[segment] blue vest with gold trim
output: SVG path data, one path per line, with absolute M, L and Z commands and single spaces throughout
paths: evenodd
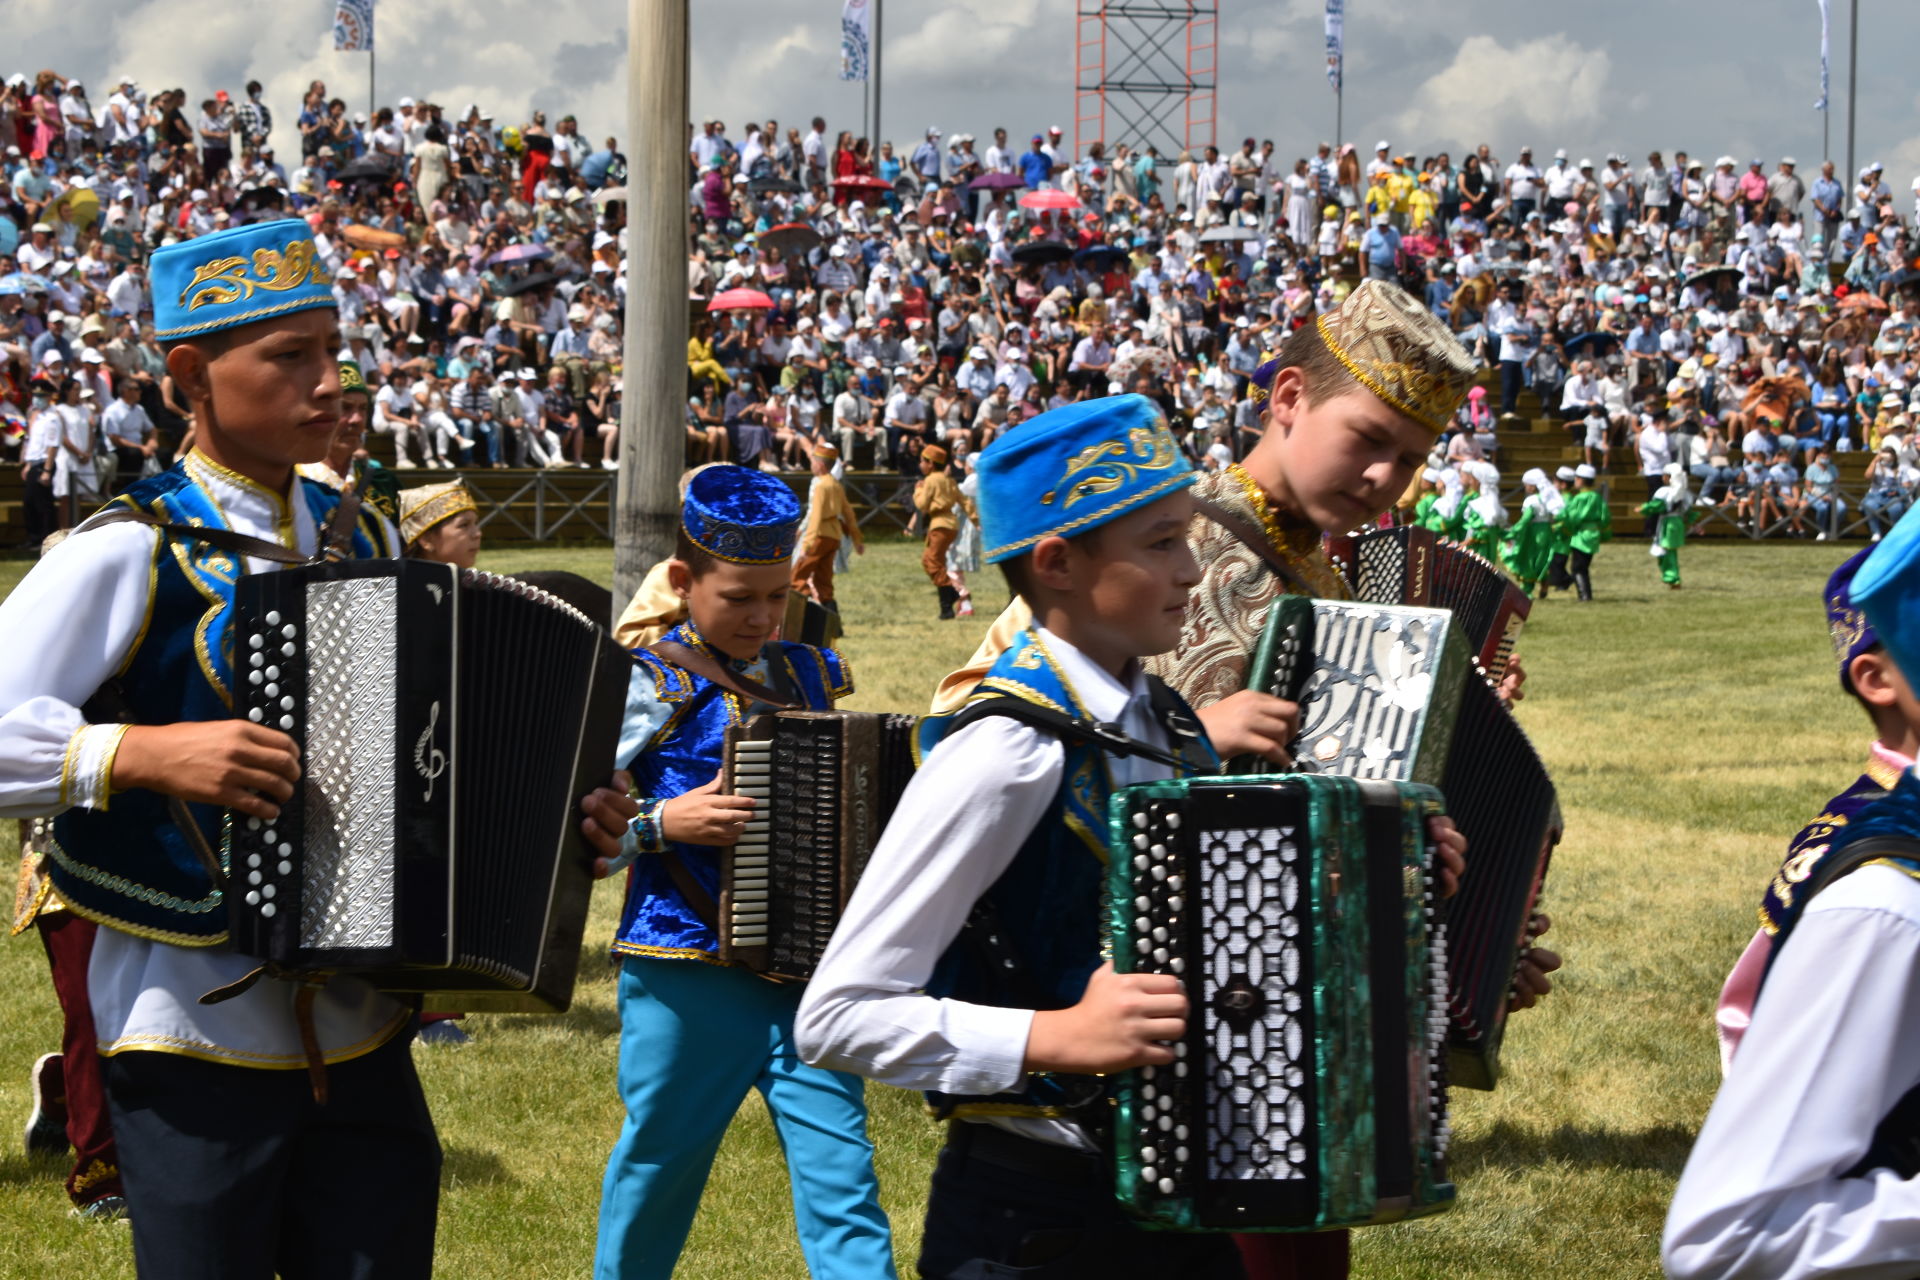
M 1061 790 L 1009 865 L 982 898 L 982 906 L 1020 964 L 1018 976 L 986 958 L 966 933 L 947 948 L 927 986 L 928 995 L 1002 1008 L 1061 1009 L 1079 1002 L 1091 973 L 1104 961 L 1102 894 L 1107 862 L 1106 815 L 1113 784 L 1105 754 L 1088 743 L 1064 739 L 1065 761 Z M 1012 696 L 1081 718 L 1091 717 L 1031 626 L 995 662 L 966 705 L 998 696 Z M 1095 1078 L 1035 1074 L 1017 1091 L 984 1098 L 928 1093 L 928 1102 L 937 1116 L 996 1114 L 1060 1116 L 1103 1095 L 1106 1085 Z M 944 737 L 953 714 L 928 717 L 920 726 L 919 747 L 924 760 Z M 1218 759 L 1201 744 L 1187 751 L 1188 774 L 1217 772 Z
M 114 796 L 106 810 L 71 808 L 56 818 L 48 870 L 55 892 L 80 915 L 129 933 L 187 946 L 214 946 L 226 940 L 227 916 L 223 900 L 184 835 L 172 822 L 164 795 L 132 789 Z M 151 725 L 224 719 L 231 715 L 229 634 L 235 582 L 245 568 L 232 554 L 196 541 L 161 536 L 149 567 L 148 619 L 116 679 L 134 723 Z M 138 483 L 108 506 L 126 506 L 176 523 L 228 527 L 213 497 L 197 484 L 183 463 Z M 296 476 L 297 500 L 305 503 L 318 528 L 324 528 L 341 498 L 336 489 Z M 359 522 L 353 542 L 356 557 L 392 555 L 379 521 L 368 514 Z M 190 809 L 212 847 L 220 849 L 225 810 L 196 804 Z M 112 721 L 106 708 L 91 702 L 86 709 L 90 722 Z
M 658 699 L 671 708 L 671 715 L 634 759 L 626 764 L 642 797 L 673 798 L 709 783 L 721 767 L 725 730 L 753 712 L 739 695 L 662 661 L 643 648 L 634 651 L 635 659 L 653 681 Z M 612 949 L 620 954 L 662 958 L 712 960 L 719 948 L 713 929 L 694 914 L 658 858 L 642 854 L 632 866 L 621 919 Z M 846 661 L 834 650 L 779 640 L 762 650 L 769 664 L 767 683 L 777 689 L 784 684 L 806 709 L 831 710 L 836 699 L 853 692 Z M 714 847 L 669 843 L 693 878 L 717 899 L 719 895 L 719 852 Z M 696 649 L 723 663 L 729 660 L 706 644 L 692 624 L 684 622 L 663 638 Z

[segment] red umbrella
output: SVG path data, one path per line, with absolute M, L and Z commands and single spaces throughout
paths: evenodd
M 1083 207 L 1081 202 L 1075 197 L 1065 192 L 1049 189 L 1044 189 L 1031 192 L 1020 197 L 1018 202 L 1021 207 L 1034 210 L 1075 210 Z
M 710 301 L 708 310 L 712 312 L 747 309 L 773 309 L 776 304 L 768 295 L 760 291 L 746 288 L 736 288 L 721 292 Z
M 892 184 L 871 175 L 857 175 L 856 176 L 834 179 L 832 186 L 854 191 L 890 192 L 894 189 Z

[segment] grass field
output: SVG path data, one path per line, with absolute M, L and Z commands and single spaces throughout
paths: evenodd
M 1819 603 L 1820 584 L 1846 551 L 1825 545 L 1700 545 L 1684 552 L 1685 590 L 1664 590 L 1641 544 L 1613 543 L 1596 560 L 1597 602 L 1546 601 L 1522 638 L 1530 690 L 1520 714 L 1557 778 L 1569 828 L 1547 887 L 1553 943 L 1568 959 L 1555 996 L 1515 1021 L 1506 1045 L 1507 1079 L 1495 1095 L 1456 1093 L 1458 1209 L 1435 1220 L 1357 1233 L 1355 1274 L 1365 1277 L 1611 1278 L 1656 1276 L 1658 1235 L 1670 1190 L 1718 1079 L 1709 1011 L 1720 980 L 1752 930 L 1758 894 L 1787 837 L 1860 770 L 1869 731 L 1836 686 Z M 562 1017 L 474 1017 L 471 1048 L 417 1053 L 447 1154 L 439 1232 L 440 1275 L 486 1280 L 582 1276 L 590 1263 L 601 1168 L 621 1116 L 612 1083 L 618 1031 L 610 969 L 590 960 L 574 1010 Z M 58 1020 L 39 947 L 25 936 L 0 949 L 0 1111 L 0 1277 L 132 1276 L 125 1230 L 68 1221 L 57 1166 L 18 1154 L 29 1064 L 58 1043 Z M 939 624 L 913 547 L 878 545 L 842 583 L 859 709 L 921 710 L 933 682 L 970 652 L 989 619 Z M 779 1156 L 761 1103 L 750 1097 L 727 1139 L 679 1275 L 760 1280 L 803 1276 Z M 893 1217 L 902 1272 L 911 1275 L 926 1179 L 939 1136 L 909 1095 L 878 1087 L 870 1092 L 885 1206 Z M 569 568 L 608 580 L 610 552 L 554 550 L 487 556 L 488 569 Z M 589 944 L 596 958 L 615 917 L 614 889 L 598 894 Z M 0 594 L 13 586 L 24 565 L 0 563 Z M 0 857 L 14 849 L 9 823 Z

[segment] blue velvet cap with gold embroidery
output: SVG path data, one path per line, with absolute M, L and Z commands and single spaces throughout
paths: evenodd
M 1850 663 L 1853 658 L 1879 645 L 1879 636 L 1852 598 L 1851 589 L 1855 576 L 1872 552 L 1871 548 L 1857 553 L 1841 564 L 1831 575 L 1826 586 L 1825 599 L 1829 629 L 1839 667 L 1839 677 L 1843 688 L 1853 693 L 1849 672 Z
M 1849 588 L 1852 603 L 1863 612 L 1866 620 L 1910 684 L 1920 684 L 1920 507 L 1908 509 L 1879 545 L 1873 548 L 1852 578 Z
M 1132 394 L 1082 401 L 1041 414 L 1000 437 L 978 457 L 979 509 L 985 560 L 992 564 L 1022 554 L 1046 537 L 1082 534 L 1191 484 L 1196 476 L 1154 400 Z
M 738 465 L 725 464 L 707 467 L 689 481 L 682 507 L 682 527 L 693 543 L 715 557 L 732 563 L 763 565 L 784 562 L 792 557 L 803 513 L 796 495 L 787 484 L 767 473 Z
M 318 259 L 311 230 L 304 220 L 286 219 L 249 224 L 160 248 L 152 256 L 150 267 L 156 337 L 163 342 L 204 335 L 303 310 L 335 306 L 332 276 Z

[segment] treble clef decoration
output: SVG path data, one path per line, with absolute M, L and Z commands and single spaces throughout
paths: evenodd
M 440 713 L 440 702 L 436 700 L 431 706 L 429 723 L 416 743 L 414 758 L 416 769 L 427 782 L 424 800 L 432 801 L 435 782 L 446 769 L 446 754 L 434 744 Z

